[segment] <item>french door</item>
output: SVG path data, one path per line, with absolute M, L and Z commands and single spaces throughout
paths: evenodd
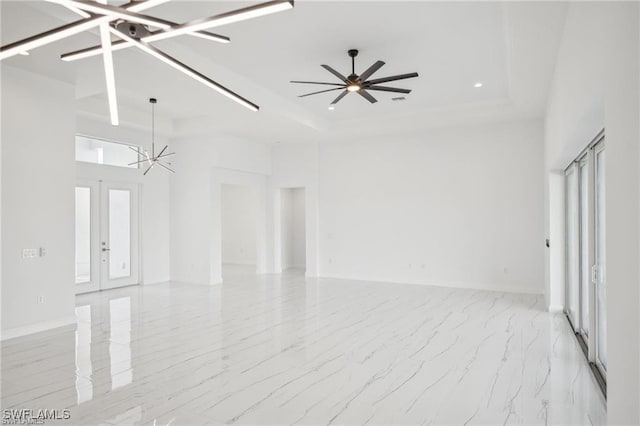
M 565 171 L 566 209 L 566 277 L 565 312 L 589 359 L 597 368 L 604 379 L 606 379 L 606 316 L 605 241 L 606 237 L 605 220 L 605 153 L 604 136 L 600 135 L 583 154 L 576 159 Z
M 75 191 L 76 195 L 76 255 L 75 259 L 76 283 L 76 294 L 137 284 L 139 283 L 139 240 L 138 217 L 138 186 L 134 184 L 86 180 L 78 181 Z

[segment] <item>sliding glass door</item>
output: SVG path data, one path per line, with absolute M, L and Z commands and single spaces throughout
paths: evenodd
M 578 178 L 578 170 L 576 165 L 572 164 L 566 171 L 566 210 L 567 214 L 566 221 L 566 249 L 566 297 L 565 310 L 575 330 L 579 328 L 580 290 L 580 283 L 579 276 L 580 272 L 579 261 L 579 229 Z
M 598 369 L 603 378 L 606 378 L 606 330 L 605 229 L 605 153 L 604 138 L 601 134 L 565 171 L 566 251 L 566 267 L 565 312 L 589 359 Z
M 600 143 L 594 148 L 595 162 L 595 265 L 593 265 L 593 279 L 596 289 L 596 335 L 597 341 L 595 359 L 600 370 L 606 377 L 606 344 L 607 340 L 606 327 L 606 252 L 605 247 L 606 235 L 605 218 L 606 220 L 605 203 L 605 158 L 604 143 Z
M 589 185 L 590 171 L 588 157 L 586 154 L 578 163 L 579 185 L 578 193 L 579 203 L 579 245 L 580 249 L 579 260 L 580 275 L 579 273 L 580 287 L 580 314 L 579 331 L 583 339 L 588 343 L 589 333 L 589 320 L 590 307 L 589 309 L 590 273 L 591 258 L 590 251 L 590 239 L 591 235 L 589 223 L 590 218 L 589 211 Z

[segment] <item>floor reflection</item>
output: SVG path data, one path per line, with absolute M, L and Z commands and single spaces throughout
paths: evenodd
M 423 286 L 307 278 L 300 272 L 258 276 L 237 271 L 225 275 L 225 285 L 211 286 L 172 284 L 132 287 L 77 296 L 77 329 L 59 330 L 2 342 L 2 408 L 71 409 L 70 424 L 150 424 L 161 425 L 224 424 L 477 424 L 606 424 L 606 406 L 564 316 L 546 313 L 542 296 Z
M 109 301 L 110 327 L 110 333 L 109 348 L 111 381 L 113 390 L 132 383 L 133 375 L 131 360 L 131 297 L 123 297 L 121 298 L 113 299 Z
M 79 404 L 93 399 L 93 384 L 91 379 L 92 373 L 91 350 L 91 344 L 92 332 L 91 327 L 92 323 L 91 318 L 91 305 L 78 306 L 75 310 L 77 321 L 75 352 L 76 372 L 76 381 L 77 403 Z

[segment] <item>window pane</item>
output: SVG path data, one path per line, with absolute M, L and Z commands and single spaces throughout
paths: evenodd
M 91 278 L 91 189 L 87 187 L 75 187 L 75 280 L 76 284 L 90 282 Z
M 138 161 L 138 154 L 130 148 L 130 145 L 112 142 L 81 136 L 76 136 L 76 161 L 132 168 L 137 168 L 137 165 L 128 165 L 131 163 Z M 134 146 L 133 148 L 139 149 Z
M 110 279 L 128 277 L 131 275 L 130 254 L 131 249 L 130 220 L 130 190 L 123 190 L 109 189 L 109 275 Z

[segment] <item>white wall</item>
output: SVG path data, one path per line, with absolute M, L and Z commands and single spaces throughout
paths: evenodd
M 381 137 L 376 140 L 335 141 L 320 143 L 320 268 L 322 276 L 480 288 L 543 293 L 543 235 L 542 122 L 532 121 L 506 124 L 430 130 L 409 136 Z
M 141 267 L 143 284 L 150 284 L 169 281 L 170 277 L 170 206 L 169 173 L 163 170 L 155 168 L 143 177 L 144 168 L 134 169 L 78 162 L 76 166 L 76 175 L 78 179 L 85 179 L 135 183 L 140 184 L 140 204 L 139 215 L 141 238 Z M 149 147 L 150 135 L 146 132 L 130 128 L 124 125 L 115 127 L 105 122 L 101 122 L 85 117 L 78 117 L 76 123 L 77 132 L 85 135 L 117 141 L 134 145 L 143 145 Z M 156 136 L 156 146 L 162 147 L 168 142 L 165 138 Z M 175 148 L 170 145 L 171 151 Z
M 305 260 L 305 274 L 310 277 L 318 276 L 318 261 L 319 255 L 318 238 L 319 220 L 318 197 L 319 186 L 318 181 L 318 145 L 314 142 L 301 142 L 294 143 L 283 143 L 274 145 L 271 152 L 272 156 L 273 172 L 269 178 L 269 198 L 272 202 L 273 232 L 272 238 L 273 246 L 273 259 L 272 272 L 280 272 L 282 267 L 282 247 L 281 188 L 303 188 L 304 192 Z
M 255 195 L 251 187 L 223 184 L 221 190 L 221 223 L 222 245 L 222 263 L 249 265 L 256 265 L 256 219 L 257 208 Z
M 1 93 L 2 99 L 2 124 L 1 129 L 2 151 L 2 339 L 74 322 L 74 186 L 75 181 L 74 152 L 75 119 L 73 86 L 2 65 Z M 46 248 L 46 256 L 22 260 L 22 248 Z M 38 296 L 44 297 L 44 303 L 37 304 Z
M 297 268 L 304 268 L 306 264 L 306 247 L 305 234 L 306 230 L 305 215 L 305 205 L 306 203 L 305 188 L 296 188 L 291 189 L 292 199 L 291 207 L 292 211 L 291 218 L 291 238 L 291 249 L 292 255 L 291 262 L 291 266 Z
M 300 268 L 304 269 L 306 265 L 306 237 L 305 208 L 306 200 L 304 188 L 286 188 L 281 190 L 280 218 L 281 236 L 280 234 L 281 247 L 281 269 L 284 270 L 291 268 Z
M 173 281 L 203 284 L 222 283 L 221 267 L 222 249 L 220 200 L 222 184 L 233 184 L 250 186 L 255 191 L 258 215 L 256 226 L 256 253 L 257 271 L 261 273 L 270 271 L 269 266 L 273 263 L 270 239 L 273 234 L 271 208 L 267 208 L 267 177 L 271 172 L 271 154 L 269 146 L 223 135 L 212 135 L 204 137 L 192 138 L 176 141 L 175 148 L 178 153 L 173 162 L 177 172 L 171 178 L 171 277 Z
M 280 190 L 280 236 L 280 263 L 281 261 L 280 270 L 283 271 L 292 267 L 293 263 L 293 231 L 292 222 L 293 218 L 292 199 L 292 190 L 287 188 Z
M 639 32 L 640 12 L 636 2 L 580 2 L 570 4 L 559 54 L 545 122 L 545 173 L 551 175 L 568 164 L 601 128 L 605 128 L 606 150 L 606 178 L 607 338 L 607 355 L 608 359 L 607 390 L 608 422 L 612 424 L 640 424 L 640 383 L 634 379 L 640 377 L 640 319 L 638 315 L 640 308 L 640 250 L 638 246 L 640 231 L 640 132 L 639 128 L 640 58 Z M 559 303 L 553 299 L 564 284 L 560 276 L 551 275 L 547 278 L 550 304 Z M 547 203 L 547 212 L 550 230 L 559 229 L 557 209 L 552 201 Z M 563 253 L 551 251 L 549 263 L 562 262 Z

